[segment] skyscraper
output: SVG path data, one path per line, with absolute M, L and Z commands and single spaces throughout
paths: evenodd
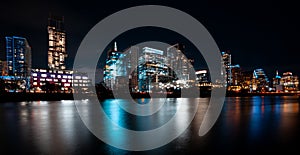
M 287 72 L 283 73 L 283 75 L 280 80 L 280 85 L 284 86 L 283 87 L 284 92 L 294 92 L 299 90 L 299 81 L 298 76 L 293 75 L 292 72 Z
M 167 52 L 166 63 L 171 69 L 172 71 L 170 71 L 171 76 L 175 77 L 175 72 L 172 72 L 175 70 L 178 72 L 176 76 L 180 79 L 183 80 L 187 81 L 191 79 L 189 78 L 190 72 L 193 67 L 192 65 L 193 65 L 194 60 L 192 59 L 188 59 L 184 54 L 185 50 L 185 46 L 182 44 L 178 43 L 176 44 L 171 46 L 167 48 Z
M 269 91 L 269 81 L 263 69 L 255 69 L 253 72 L 252 86 L 252 90 L 258 92 L 262 92 Z
M 49 69 L 64 70 L 66 69 L 65 60 L 66 56 L 67 58 L 66 45 L 66 35 L 64 27 L 64 18 L 62 17 L 58 17 L 50 16 L 50 18 L 48 20 L 48 32 L 49 38 L 48 43 L 49 47 L 48 52 L 48 65 Z
M 114 48 L 108 51 L 107 56 L 106 63 L 104 69 L 104 81 L 107 87 L 111 89 L 115 89 L 114 88 L 116 84 L 116 80 L 118 76 L 124 75 L 123 72 L 124 72 L 123 65 L 124 67 L 123 63 L 124 62 L 119 60 L 119 59 L 124 56 L 121 52 L 117 51 L 117 45 L 118 44 L 114 43 Z
M 7 65 L 7 74 L 10 76 L 16 76 L 22 78 L 24 78 L 30 76 L 31 66 L 31 48 L 28 43 L 26 38 L 14 36 L 10 37 L 6 37 L 6 55 L 7 61 L 6 59 Z
M 221 52 L 222 58 L 222 64 L 225 69 L 225 73 L 222 73 L 223 76 L 224 74 L 226 81 L 227 85 L 230 85 L 232 83 L 232 79 L 231 66 L 231 53 L 230 55 L 229 51 L 225 51 L 227 52 Z

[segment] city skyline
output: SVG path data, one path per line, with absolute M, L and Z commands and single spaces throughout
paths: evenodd
M 298 58 L 293 56 L 295 52 L 300 51 L 297 45 L 299 30 L 298 32 L 299 23 L 296 19 L 295 5 L 286 3 L 280 4 L 276 2 L 268 1 L 261 2 L 257 1 L 253 1 L 246 5 L 242 5 L 242 3 L 237 1 L 215 2 L 201 2 L 201 6 L 193 4 L 195 2 L 180 2 L 176 3 L 166 2 L 144 2 L 147 4 L 159 4 L 177 8 L 190 14 L 200 21 L 210 32 L 218 44 L 221 51 L 230 50 L 235 57 L 233 62 L 242 66 L 247 70 L 258 68 L 264 68 L 269 77 L 275 76 L 275 71 L 284 72 L 291 71 L 299 76 L 300 72 L 297 68 L 299 65 Z M 5 50 L 3 46 L 5 36 L 22 36 L 28 39 L 32 47 L 33 63 L 33 67 L 38 68 L 44 68 L 47 64 L 47 59 L 44 55 L 47 50 L 47 32 L 44 28 L 47 24 L 49 13 L 65 17 L 66 31 L 68 36 L 67 47 L 69 56 L 67 60 L 67 68 L 71 68 L 73 59 L 76 53 L 78 47 L 85 34 L 99 21 L 108 15 L 116 11 L 132 6 L 140 5 L 140 2 L 118 2 L 116 1 L 104 3 L 106 4 L 88 2 L 83 4 L 64 2 L 57 2 L 53 1 L 45 2 L 25 2 L 33 7 L 29 11 L 21 6 L 24 5 L 14 5 L 14 3 L 6 2 L 1 6 L 1 18 L 5 24 L 1 24 L 0 44 L 1 46 L 0 51 L 3 59 L 3 51 Z M 124 49 L 131 45 L 131 41 L 119 41 L 119 48 Z M 9 9 L 24 13 L 12 13 L 7 17 L 7 13 Z M 135 34 L 131 39 L 135 37 L 142 39 L 146 39 Z M 155 38 L 155 36 L 147 36 L 150 38 Z M 173 44 L 177 42 L 170 39 Z M 44 59 L 35 59 L 40 57 Z

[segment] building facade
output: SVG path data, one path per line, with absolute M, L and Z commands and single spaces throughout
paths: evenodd
M 148 47 L 144 47 L 138 61 L 139 66 L 138 67 L 138 88 L 140 92 L 151 92 L 153 88 L 154 89 L 159 89 L 159 83 L 164 83 L 170 80 L 169 68 L 165 64 L 165 62 L 164 51 Z
M 299 90 L 299 81 L 298 76 L 295 76 L 291 73 L 293 72 L 284 72 L 280 80 L 280 84 L 282 87 L 284 92 L 295 92 Z
M 6 37 L 6 59 L 7 71 L 6 71 L 9 76 L 25 77 L 29 77 L 30 76 L 31 64 L 31 48 L 28 43 L 27 39 L 22 37 L 13 36 L 11 37 Z
M 39 92 L 58 93 L 74 93 L 88 91 L 88 89 L 91 85 L 91 80 L 89 79 L 87 74 L 83 73 L 77 73 L 70 70 L 60 70 L 40 69 L 32 69 L 31 76 L 31 91 L 39 93 Z M 76 90 L 72 88 L 81 88 Z
M 256 69 L 253 71 L 252 86 L 252 91 L 255 92 L 265 92 L 269 91 L 270 87 L 269 86 L 269 81 L 263 69 Z
M 50 16 L 48 20 L 48 65 L 49 69 L 60 70 L 65 70 L 66 68 L 66 66 L 65 61 L 67 56 L 66 47 L 66 33 L 64 27 L 64 18 L 62 17 L 58 17 Z
M 225 78 L 227 86 L 231 84 L 232 82 L 231 66 L 231 53 L 230 55 L 229 51 L 224 51 L 222 52 L 221 53 L 221 57 L 222 67 L 224 68 L 224 72 L 223 69 L 221 73 Z

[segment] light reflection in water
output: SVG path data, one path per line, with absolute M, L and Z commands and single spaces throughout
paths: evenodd
M 267 144 L 274 149 L 278 148 L 277 143 L 281 146 L 288 146 L 293 143 L 289 141 L 296 141 L 299 136 L 300 123 L 299 118 L 299 102 L 298 97 L 293 96 L 287 97 L 270 96 L 258 97 L 231 97 L 227 98 L 217 124 L 213 128 L 206 137 L 198 137 L 198 131 L 209 101 L 209 98 L 199 99 L 176 99 L 168 98 L 161 110 L 150 117 L 146 116 L 137 117 L 128 113 L 123 110 L 116 104 L 116 100 L 105 100 L 101 104 L 109 118 L 119 125 L 130 129 L 140 131 L 154 129 L 168 122 L 174 115 L 177 110 L 179 102 L 182 102 L 185 109 L 182 116 L 175 121 L 174 130 L 179 129 L 188 118 L 184 113 L 188 113 L 193 106 L 189 103 L 199 101 L 198 111 L 191 125 L 192 130 L 189 129 L 167 147 L 172 149 L 168 153 L 175 153 L 178 151 L 198 149 L 205 149 L 206 144 L 212 148 L 219 146 L 225 145 L 227 150 L 234 150 L 238 146 L 242 146 L 251 150 L 255 150 L 256 148 Z M 0 104 L 1 141 L 13 146 L 18 149 L 12 150 L 37 154 L 79 154 L 91 151 L 95 151 L 99 154 L 128 153 L 106 145 L 99 141 L 86 129 L 77 113 L 76 109 L 72 101 L 37 101 L 35 102 L 5 103 Z M 128 141 L 127 136 L 121 133 L 117 135 L 112 134 L 111 129 L 104 128 L 109 138 L 124 142 Z M 95 117 L 90 114 L 91 109 L 85 108 L 85 114 L 91 120 Z M 87 106 L 91 101 L 84 100 L 82 106 Z M 141 103 L 147 103 L 146 99 L 141 99 Z M 119 101 L 126 102 L 126 100 L 120 100 Z M 165 153 L 163 148 L 161 153 Z M 193 146 L 188 145 L 193 143 Z M 76 151 L 84 150 L 80 152 Z M 159 100 L 154 101 L 159 102 Z

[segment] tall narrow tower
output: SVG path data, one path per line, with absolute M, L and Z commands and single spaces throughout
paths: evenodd
M 49 69 L 61 70 L 65 70 L 66 69 L 65 60 L 66 56 L 67 58 L 66 45 L 66 35 L 64 27 L 64 17 L 57 17 L 53 16 L 49 15 L 51 16 L 48 19 L 48 33 L 49 37 L 48 44 L 49 45 L 48 52 L 48 65 Z

